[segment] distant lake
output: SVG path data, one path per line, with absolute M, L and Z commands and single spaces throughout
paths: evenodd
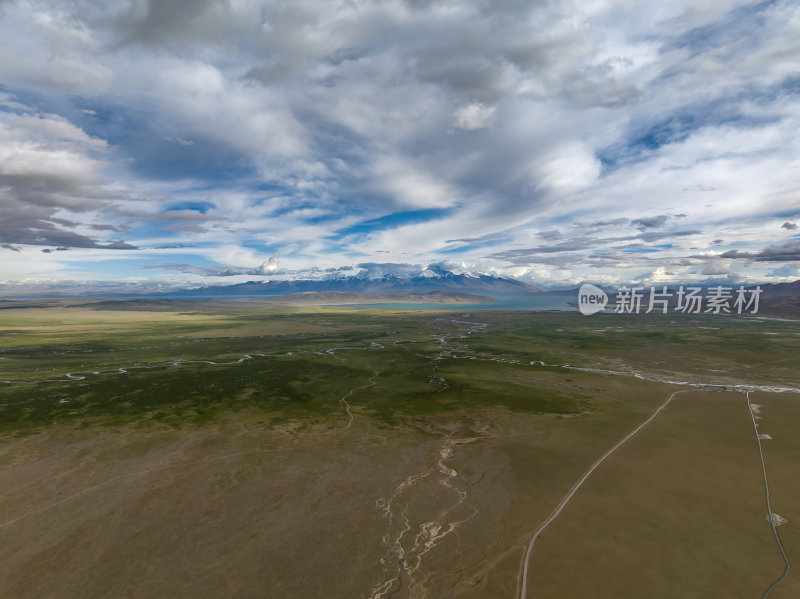
M 475 304 L 407 303 L 385 303 L 322 304 L 331 308 L 362 308 L 400 310 L 482 311 L 489 310 L 534 311 L 576 311 L 577 307 L 568 304 L 577 300 L 573 292 L 498 298 L 499 301 Z M 182 295 L 176 294 L 124 296 L 99 295 L 80 297 L 72 296 L 18 297 L 10 298 L 5 307 L 15 301 L 42 301 L 60 299 L 83 300 L 97 299 L 106 300 L 178 300 L 191 301 L 241 299 L 252 299 L 277 298 L 281 296 L 247 295 Z
M 523 311 L 577 311 L 576 307 L 568 304 L 577 300 L 574 293 L 565 293 L 501 298 L 495 302 L 491 302 L 475 304 L 408 303 L 363 303 L 328 305 L 325 307 L 336 308 L 353 308 L 427 310 L 460 311 L 475 311 L 498 310 Z

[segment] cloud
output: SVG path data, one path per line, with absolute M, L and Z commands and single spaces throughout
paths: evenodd
M 612 247 L 623 248 L 638 248 L 638 244 L 624 244 L 624 242 L 639 241 L 650 243 L 672 237 L 685 237 L 701 234 L 700 230 L 691 229 L 657 232 L 644 232 L 637 235 L 633 235 L 610 237 L 593 237 L 589 236 L 573 238 L 555 243 L 526 248 L 507 250 L 493 254 L 492 257 L 502 260 L 506 260 L 518 264 L 523 264 L 528 260 L 534 262 L 540 259 L 543 254 L 578 252 L 584 250 L 600 250 Z
M 617 218 L 597 220 L 588 223 L 578 222 L 574 223 L 574 225 L 580 227 L 588 229 L 601 229 L 623 225 L 630 222 L 628 218 L 622 217 Z
M 550 230 L 541 231 L 536 234 L 546 241 L 557 241 L 563 237 L 562 233 L 556 229 L 548 229 Z
M 77 215 L 101 211 L 120 196 L 100 175 L 105 163 L 96 156 L 107 151 L 107 142 L 90 135 L 64 118 L 57 115 L 46 113 L 28 113 L 20 115 L 0 112 L 0 240 L 6 243 L 114 249 L 136 249 L 133 245 L 120 241 L 102 242 L 87 233 L 76 231 L 75 222 L 57 215 Z M 89 230 L 117 230 L 113 225 L 87 223 Z
M 451 184 L 435 175 L 421 162 L 402 158 L 398 156 L 386 156 L 373 163 L 369 179 L 363 186 L 362 190 L 401 207 L 422 208 L 439 208 L 451 206 L 461 194 Z
M 191 44 L 196 43 L 207 44 L 222 43 L 237 34 L 236 14 L 226 0 L 176 0 L 166 3 L 156 0 L 147 0 L 130 5 L 117 22 L 122 43 L 168 46 L 183 42 Z
M 755 253 L 732 250 L 721 255 L 721 258 L 744 259 L 767 262 L 800 261 L 800 239 L 795 239 L 785 243 L 779 244 L 771 245 Z
M 21 103 L 16 101 L 14 96 L 10 94 L 4 92 L 0 92 L 0 107 L 11 110 L 16 111 L 27 111 L 28 107 Z
M 686 192 L 690 191 L 709 192 L 718 190 L 718 188 L 712 186 L 701 184 L 697 184 L 690 188 L 686 188 L 682 191 Z
M 650 228 L 660 228 L 666 225 L 670 219 L 670 215 L 662 215 L 640 218 L 632 220 L 631 224 L 643 231 Z
M 130 228 L 125 225 L 103 224 L 90 224 L 89 226 L 92 230 L 103 231 L 107 231 L 122 232 L 126 231 Z
M 788 230 L 796 230 L 798 229 L 798 225 L 796 223 L 792 223 L 792 222 L 787 221 L 783 223 L 781 227 Z
M 685 229 L 681 230 L 653 232 L 644 232 L 635 238 L 648 242 L 652 242 L 670 238 L 671 237 L 684 237 L 698 235 L 702 233 L 702 229 Z
M 114 75 L 113 70 L 104 64 L 102 58 L 102 43 L 97 33 L 59 3 L 4 2 L 0 7 L 0 36 L 5 42 L 0 48 L 0 70 L 4 84 L 11 87 L 42 89 L 50 92 L 83 95 L 95 95 L 107 90 Z
M 471 237 L 445 240 L 445 242 L 449 244 L 453 243 L 475 245 L 486 244 L 490 244 L 507 238 L 507 235 L 500 233 L 494 233 L 485 235 L 477 237 Z
M 791 248 L 772 252 L 775 216 L 796 213 L 796 165 L 800 154 L 800 79 L 790 58 L 799 51 L 796 2 L 714 4 L 641 2 L 624 7 L 608 2 L 557 2 L 298 1 L 289 3 L 129 0 L 116 3 L 2 2 L 0 18 L 0 242 L 13 247 L 36 246 L 37 259 L 54 261 L 39 248 L 72 247 L 86 250 L 57 256 L 70 269 L 107 250 L 140 247 L 137 258 L 153 267 L 146 275 L 198 280 L 217 272 L 229 276 L 263 273 L 254 257 L 281 253 L 286 273 L 324 272 L 357 264 L 435 264 L 447 259 L 477 265 L 479 269 L 580 278 L 600 272 L 611 279 L 656 273 L 656 261 L 677 269 L 713 269 L 709 260 L 731 261 L 754 276 L 766 276 L 766 262 L 794 260 Z M 391 267 L 364 268 L 376 273 Z
M 354 275 L 360 278 L 379 279 L 388 276 L 406 277 L 418 275 L 423 271 L 419 265 L 403 263 L 360 263 L 355 266 L 360 270 Z
M 706 275 L 730 275 L 730 265 L 721 261 L 711 261 L 701 272 L 701 274 Z
M 7 243 L 29 245 L 55 245 L 64 247 L 133 250 L 138 247 L 121 240 L 101 242 L 92 237 L 61 228 L 52 219 L 53 210 L 32 206 L 25 206 L 20 203 L 0 197 L 0 241 Z
M 191 140 L 187 140 L 177 137 L 178 138 L 167 137 L 169 136 L 163 138 L 167 141 L 172 142 L 179 144 L 183 146 L 191 146 L 195 143 Z
M 453 113 L 452 121 L 455 128 L 470 131 L 485 128 L 491 125 L 495 109 L 494 107 L 488 107 L 478 103 L 471 103 Z
M 257 276 L 271 276 L 287 274 L 289 272 L 279 267 L 279 256 L 275 255 L 269 258 L 256 267 L 242 267 L 218 265 L 198 265 L 175 263 L 157 263 L 145 265 L 144 268 L 151 269 L 158 269 L 176 272 L 199 275 L 203 277 L 213 276 L 218 277 L 227 277 L 244 275 Z

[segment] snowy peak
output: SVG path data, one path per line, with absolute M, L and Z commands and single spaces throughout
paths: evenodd
M 492 296 L 515 296 L 538 292 L 542 289 L 517 280 L 482 274 L 475 276 L 467 274 L 458 274 L 442 269 L 427 268 L 421 271 L 418 268 L 402 277 L 395 273 L 370 271 L 367 276 L 362 272 L 355 275 L 320 280 L 302 279 L 294 280 L 252 281 L 235 285 L 207 287 L 185 291 L 186 295 L 281 295 L 293 293 L 322 292 L 395 293 L 419 293 L 435 291 L 452 291 Z

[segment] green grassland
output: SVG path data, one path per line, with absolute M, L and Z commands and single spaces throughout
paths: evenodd
M 0 309 L 0 518 L 0 586 L 15 597 L 263 597 L 368 597 L 517 597 L 522 560 L 529 538 L 589 466 L 644 420 L 675 390 L 688 391 L 595 472 L 533 551 L 529 596 L 635 596 L 645 586 L 651 596 L 749 596 L 772 582 L 782 566 L 764 515 L 757 446 L 743 394 L 726 385 L 799 388 L 800 322 L 735 317 L 509 312 L 296 307 L 239 301 L 72 301 L 34 302 Z M 793 556 L 798 548 L 794 427 L 798 394 L 756 392 L 765 430 L 775 435 L 764 447 L 778 512 L 791 520 L 781 531 Z M 792 580 L 774 595 L 790 597 L 797 587 Z M 575 555 L 583 570 L 573 576 Z M 709 555 L 726 550 L 725 561 Z
M 180 311 L 168 311 L 169 303 L 151 303 L 100 302 L 96 305 L 0 310 L 0 432 L 25 432 L 50 423 L 73 423 L 79 426 L 154 422 L 175 427 L 204 423 L 229 410 L 248 413 L 259 422 L 282 422 L 293 418 L 311 424 L 341 413 L 340 399 L 357 381 L 366 381 L 378 370 L 369 400 L 359 408 L 388 423 L 399 415 L 449 411 L 488 404 L 529 412 L 576 414 L 592 410 L 592 393 L 564 382 L 575 373 L 556 365 L 565 364 L 701 382 L 796 384 L 800 337 L 800 324 L 743 318 L 632 316 L 603 315 L 587 318 L 571 313 L 522 313 L 480 312 L 464 318 L 457 313 L 280 307 L 238 302 L 180 302 Z M 552 378 L 531 380 L 529 374 L 547 370 Z

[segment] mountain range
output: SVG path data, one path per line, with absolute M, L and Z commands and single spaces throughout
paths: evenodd
M 443 271 L 435 274 L 401 277 L 391 274 L 376 278 L 370 278 L 351 276 L 339 278 L 312 280 L 305 279 L 293 280 L 251 281 L 234 285 L 212 286 L 173 292 L 169 295 L 222 297 L 231 296 L 271 296 L 315 292 L 367 293 L 371 294 L 424 293 L 435 291 L 451 291 L 495 297 L 526 295 L 543 291 L 542 289 L 518 280 L 481 274 L 476 276 Z
M 306 303 L 372 303 L 376 302 L 475 303 L 536 295 L 540 298 L 550 296 L 573 296 L 577 302 L 578 286 L 547 290 L 516 279 L 485 274 L 457 274 L 440 267 L 430 267 L 423 271 L 411 274 L 383 273 L 313 279 L 250 281 L 244 283 L 187 288 L 177 288 L 161 284 L 139 288 L 134 285 L 112 284 L 92 286 L 76 282 L 69 287 L 16 290 L 7 285 L 0 285 L 0 297 L 12 298 L 147 298 L 163 300 L 213 298 L 271 298 Z M 800 318 L 800 281 L 786 283 L 763 283 L 759 314 L 782 317 Z M 426 299 L 421 296 L 433 292 L 455 294 L 450 297 L 434 295 Z M 613 304 L 614 289 L 606 288 Z M 706 287 L 714 285 L 693 283 L 692 285 Z M 674 291 L 675 284 L 668 286 Z

